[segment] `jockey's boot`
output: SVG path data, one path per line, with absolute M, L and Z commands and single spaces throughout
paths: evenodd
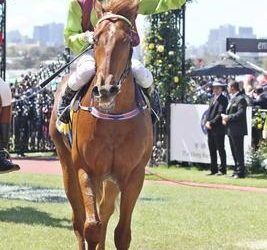
M 78 91 L 74 91 L 68 86 L 67 86 L 63 94 L 59 103 L 57 112 L 59 120 L 63 123 L 68 124 L 70 120 L 70 104 L 73 98 L 77 92 Z
M 19 170 L 20 169 L 19 165 L 12 163 L 8 151 L 6 150 L 8 146 L 9 139 L 10 133 L 9 135 L 10 129 L 10 124 L 8 123 L 0 123 L 0 174 Z
M 162 114 L 162 109 L 161 107 L 159 94 L 157 90 L 158 89 L 155 89 L 153 85 L 151 87 L 147 88 L 143 88 L 144 95 L 145 94 L 148 98 L 150 103 L 151 109 L 151 115 L 153 124 L 155 124 L 160 118 Z

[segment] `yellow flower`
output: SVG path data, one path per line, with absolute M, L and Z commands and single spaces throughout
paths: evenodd
M 179 77 L 177 76 L 174 77 L 174 82 L 177 83 L 179 83 Z
M 164 52 L 164 48 L 165 49 L 163 45 L 159 45 L 157 48 L 157 51 L 161 53 Z
M 262 124 L 258 124 L 257 127 L 258 129 L 262 129 L 263 128 Z
M 153 50 L 155 47 L 156 46 L 152 43 L 150 43 L 148 47 L 149 47 L 150 50 Z

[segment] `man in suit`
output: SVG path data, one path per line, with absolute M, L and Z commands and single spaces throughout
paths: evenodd
M 223 123 L 227 128 L 227 133 L 229 137 L 231 149 L 235 164 L 233 176 L 235 178 L 245 178 L 244 151 L 244 136 L 247 135 L 247 123 L 246 116 L 247 102 L 244 96 L 239 89 L 239 82 L 233 81 L 228 84 L 228 89 L 230 96 L 230 101 L 226 111 L 226 114 L 222 114 Z
M 261 109 L 267 109 L 267 91 L 266 87 L 264 88 L 261 86 L 257 86 L 253 93 L 252 105 L 253 107 L 257 107 Z
M 209 107 L 206 117 L 206 123 L 205 125 L 207 129 L 208 133 L 208 144 L 210 153 L 211 163 L 211 171 L 209 175 L 225 175 L 227 170 L 226 169 L 226 162 L 225 141 L 225 137 L 226 131 L 225 127 L 222 123 L 222 119 L 221 114 L 225 113 L 228 103 L 227 97 L 222 94 L 225 84 L 219 81 L 215 81 L 212 86 L 213 86 L 213 99 Z M 217 151 L 219 151 L 220 158 L 221 164 L 218 169 L 217 160 Z
M 257 86 L 255 90 L 253 92 L 253 98 L 251 102 L 252 105 L 255 110 L 260 109 L 267 109 L 267 89 L 260 85 L 261 86 Z M 259 146 L 259 144 L 262 139 L 263 128 L 258 128 L 257 126 L 253 126 L 252 129 L 252 146 L 254 150 L 257 150 Z

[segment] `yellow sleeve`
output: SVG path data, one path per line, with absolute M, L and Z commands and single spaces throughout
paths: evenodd
M 147 15 L 159 13 L 177 9 L 180 9 L 186 2 L 186 0 L 139 0 L 139 14 Z
M 64 30 L 64 34 L 65 42 L 66 46 L 70 48 L 72 52 L 76 53 L 77 54 L 84 50 L 89 44 L 86 40 L 85 38 L 85 34 L 83 33 L 82 24 L 82 10 L 77 0 L 70 0 L 68 9 L 67 22 Z

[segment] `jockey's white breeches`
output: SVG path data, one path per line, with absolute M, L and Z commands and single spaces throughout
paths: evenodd
M 71 74 L 69 79 L 68 81 L 68 85 L 72 90 L 77 91 L 81 88 L 92 79 L 95 74 L 95 61 L 92 50 L 82 56 L 78 61 L 77 63 L 76 70 Z M 153 83 L 153 77 L 151 72 L 138 60 L 133 58 L 132 61 L 132 67 L 133 75 L 137 84 L 141 86 L 143 88 L 149 88 Z
M 6 107 L 11 105 L 12 97 L 11 89 L 10 88 L 9 84 L 5 82 L 1 77 L 0 80 L 0 94 L 2 107 Z

